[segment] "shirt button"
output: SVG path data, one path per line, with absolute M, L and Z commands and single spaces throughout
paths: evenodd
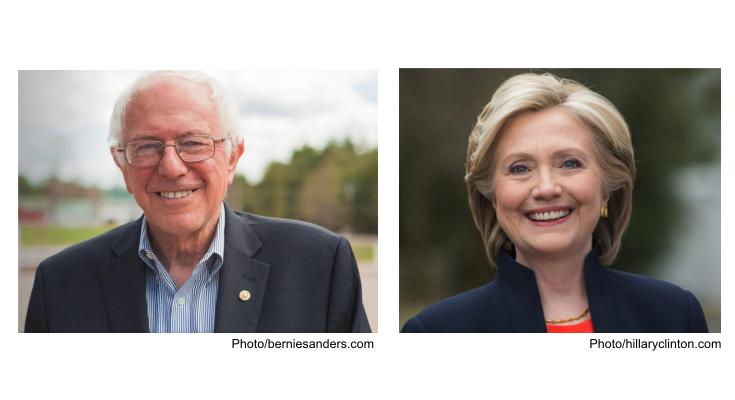
M 211 282 L 212 280 L 211 276 L 208 280 L 208 282 Z
M 178 299 L 178 303 L 181 307 L 182 306 L 185 304 L 185 299 L 182 297 Z
M 153 260 L 154 258 L 154 256 L 150 253 L 148 253 L 146 254 L 149 259 Z

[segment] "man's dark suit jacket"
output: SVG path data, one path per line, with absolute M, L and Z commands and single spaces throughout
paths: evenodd
M 585 281 L 594 332 L 618 332 L 622 333 L 659 332 L 673 333 L 692 332 L 709 332 L 700 303 L 691 293 L 671 284 L 655 279 L 602 267 L 598 262 L 597 252 L 595 248 L 585 258 Z M 501 251 L 496 279 L 489 284 L 445 300 L 428 307 L 406 322 L 401 332 L 546 332 L 543 310 L 534 272 L 512 259 L 508 254 Z
M 302 222 L 264 217 L 233 211 L 225 204 L 225 240 L 224 261 L 219 273 L 219 283 L 215 316 L 214 332 L 371 332 L 362 302 L 361 283 L 355 259 L 347 240 L 318 226 Z M 68 248 L 44 261 L 38 267 L 26 319 L 25 332 L 149 332 L 146 296 L 146 265 L 138 255 L 142 218 L 97 237 Z M 248 290 L 252 297 L 246 301 L 239 300 L 239 292 Z

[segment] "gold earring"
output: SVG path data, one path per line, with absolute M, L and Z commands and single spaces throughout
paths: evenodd
M 601 208 L 600 217 L 605 218 L 609 217 L 608 216 L 608 211 L 607 207 L 603 206 Z

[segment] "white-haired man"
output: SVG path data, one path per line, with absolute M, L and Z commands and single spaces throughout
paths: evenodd
M 119 96 L 112 115 L 110 130 L 111 152 L 124 177 L 127 188 L 145 213 L 140 219 L 63 251 L 39 264 L 26 319 L 25 332 L 371 332 L 362 303 L 359 273 L 348 241 L 342 237 L 309 223 L 262 217 L 231 210 L 223 201 L 243 150 L 237 107 L 217 81 L 199 72 L 157 72 L 145 74 Z

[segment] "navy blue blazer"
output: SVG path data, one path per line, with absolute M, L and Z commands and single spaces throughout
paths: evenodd
M 597 250 L 593 249 L 585 258 L 585 281 L 594 331 L 628 333 L 650 332 L 660 333 L 709 332 L 701 306 L 693 294 L 676 286 L 656 279 L 602 267 L 598 262 Z M 406 322 L 401 332 L 546 332 L 543 310 L 534 272 L 530 269 L 518 263 L 507 254 L 501 251 L 496 279 L 486 285 L 442 301 L 428 307 Z
M 315 225 L 297 221 L 269 218 L 233 211 L 225 203 L 225 244 L 223 264 L 219 272 L 219 283 L 215 314 L 214 332 L 371 332 L 362 302 L 361 285 L 357 264 L 347 239 Z M 70 247 L 42 262 L 38 267 L 26 318 L 25 332 L 149 332 L 146 296 L 146 265 L 138 255 L 142 218 L 84 242 Z M 247 289 L 251 295 L 249 301 L 241 301 L 238 294 Z

